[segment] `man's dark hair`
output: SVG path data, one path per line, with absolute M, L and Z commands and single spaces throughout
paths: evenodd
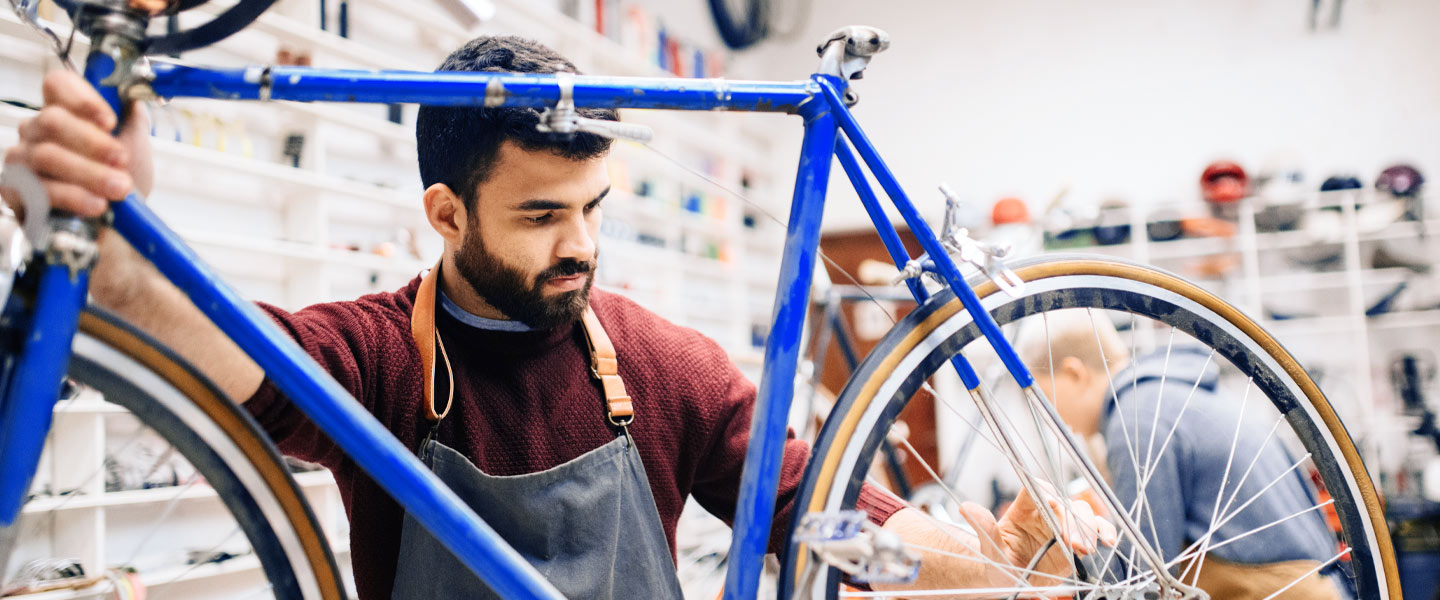
M 602 155 L 610 148 L 610 139 L 586 133 L 577 133 L 570 139 L 536 130 L 540 112 L 532 108 L 443 107 L 423 106 L 419 109 L 416 126 L 418 162 L 423 185 L 427 188 L 436 183 L 445 183 L 463 200 L 468 210 L 474 210 L 476 188 L 490 176 L 501 145 L 510 140 L 528 151 L 546 150 L 571 160 L 583 160 Z M 448 56 L 437 71 L 471 71 L 536 73 L 579 72 L 573 64 L 557 52 L 535 41 L 515 36 L 485 36 L 473 40 Z M 614 109 L 578 109 L 580 116 L 597 119 L 618 120 Z

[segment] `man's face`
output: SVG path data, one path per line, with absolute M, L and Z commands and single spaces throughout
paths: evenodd
M 455 258 L 456 268 L 485 302 L 509 317 L 539 329 L 549 329 L 578 319 L 587 305 L 597 257 L 596 241 L 601 217 L 599 204 L 609 190 L 609 179 L 603 157 L 575 161 L 544 151 L 527 151 L 509 141 L 501 146 L 490 177 L 478 187 L 477 199 Z
M 1043 393 L 1047 395 L 1055 406 L 1062 419 L 1073 427 L 1084 420 L 1081 416 L 1082 410 L 1089 404 L 1085 388 L 1070 374 L 1062 371 L 1053 375 L 1036 375 L 1036 382 Z

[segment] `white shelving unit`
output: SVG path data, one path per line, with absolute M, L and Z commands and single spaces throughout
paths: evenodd
M 401 124 L 387 121 L 386 107 L 274 102 L 260 104 L 181 99 L 151 111 L 157 184 L 149 202 L 183 238 L 245 296 L 291 309 L 400 287 L 438 258 L 440 245 L 421 212 L 421 188 L 415 167 L 414 106 L 405 106 Z M 760 342 L 769 319 L 784 228 L 760 215 L 786 216 L 792 161 L 770 155 L 774 117 L 625 111 L 623 119 L 652 125 L 657 139 L 646 147 L 619 141 L 609 159 L 614 188 L 607 201 L 598 286 L 630 296 L 647 308 L 715 338 L 749 372 L 758 372 Z M 231 597 L 254 585 L 260 573 L 253 555 L 202 566 L 185 565 L 178 554 L 189 535 L 217 541 L 228 533 L 205 530 L 220 506 L 213 490 L 201 483 L 185 487 L 105 492 L 103 478 L 84 478 L 99 468 L 115 428 L 133 421 L 126 411 L 97 397 L 70 402 L 57 409 L 53 442 L 65 455 L 44 457 L 36 486 L 79 490 L 63 497 L 37 499 L 25 509 L 27 518 L 45 519 L 45 532 L 22 544 L 10 569 L 31 557 L 75 557 L 94 575 L 118 564 L 135 564 L 147 585 L 174 598 Z M 662 77 L 661 69 L 542 2 L 496 0 L 493 19 L 470 30 L 455 23 L 438 4 L 350 0 L 349 39 L 335 35 L 335 0 L 323 32 L 317 3 L 282 0 L 247 30 L 220 44 L 184 56 L 197 64 L 269 64 L 280 51 L 309 55 L 315 66 L 431 70 L 452 50 L 480 33 L 533 36 L 571 58 L 587 73 Z M 0 11 L 0 95 L 38 104 L 42 74 L 59 64 L 10 11 Z M 344 567 L 348 571 L 348 525 L 333 478 L 322 472 L 297 475 Z M 0 149 L 15 142 L 17 125 L 33 112 L 0 104 Z M 174 512 L 161 529 L 162 543 L 147 543 L 135 527 L 167 507 Z M 110 591 L 105 583 L 83 590 L 35 594 L 31 598 L 98 598 Z M 295 166 L 285 144 L 291 135 L 304 136 Z M 207 3 L 201 12 L 217 13 L 230 3 Z M 182 28 L 209 17 L 185 14 Z M 81 38 L 73 56 L 82 57 L 87 45 Z M 133 555 L 136 544 L 158 548 Z
M 163 442 L 121 407 L 107 402 L 91 389 L 55 407 L 55 424 L 32 489 L 37 496 L 21 510 L 19 544 L 12 559 L 12 568 L 34 559 L 57 557 L 76 559 L 92 576 L 118 565 L 134 566 L 150 592 L 185 597 L 220 597 L 262 583 L 257 562 L 214 490 L 185 463 L 165 457 Z M 333 477 L 323 470 L 294 475 L 342 563 L 348 556 L 348 526 Z M 120 449 L 141 449 L 152 452 L 129 467 L 160 465 L 160 472 L 173 473 L 181 485 L 107 491 L 107 482 L 118 470 L 105 462 L 107 456 L 122 455 Z M 103 581 L 87 588 L 31 594 L 23 598 L 111 598 L 111 585 Z M 187 564 L 187 552 L 235 552 L 236 557 L 208 564 Z
M 1402 449 L 1389 447 L 1396 436 L 1392 416 L 1400 411 L 1389 376 L 1389 362 L 1397 352 L 1429 348 L 1440 335 L 1440 277 L 1434 267 L 1427 274 L 1401 266 L 1374 266 L 1373 255 L 1380 247 L 1414 262 L 1432 264 L 1439 248 L 1440 218 L 1436 218 L 1434 197 L 1422 200 L 1424 222 L 1402 220 L 1386 224 L 1366 224 L 1360 214 L 1378 200 L 1367 190 L 1316 193 L 1302 200 L 1306 217 L 1323 210 L 1338 213 L 1340 227 L 1322 238 L 1305 227 L 1284 231 L 1257 231 L 1255 216 L 1259 199 L 1242 199 L 1234 237 L 1186 238 L 1155 242 L 1146 235 L 1146 218 L 1162 206 L 1131 207 L 1129 240 L 1125 243 L 1056 250 L 1102 253 L 1128 258 L 1174 271 L 1196 281 L 1254 317 L 1312 371 L 1374 470 L 1385 468 Z M 1221 276 L 1204 277 L 1195 271 L 1197 262 L 1229 256 L 1236 263 Z M 1366 312 L 1401 285 L 1405 286 L 1388 311 L 1368 317 Z M 1307 266 L 1317 256 L 1335 256 L 1320 267 Z

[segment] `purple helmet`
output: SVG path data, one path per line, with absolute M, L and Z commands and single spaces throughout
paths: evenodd
M 1387 192 L 1398 197 L 1408 197 L 1417 195 L 1424 179 L 1417 169 L 1407 164 L 1397 164 L 1384 169 L 1377 179 L 1375 185 L 1376 189 L 1383 192 Z

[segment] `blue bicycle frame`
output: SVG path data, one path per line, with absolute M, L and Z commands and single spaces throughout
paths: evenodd
M 929 256 L 936 271 L 955 292 L 1022 388 L 1034 381 L 904 191 L 841 99 L 847 82 L 834 75 L 818 74 L 800 82 L 767 82 L 578 76 L 566 77 L 575 106 L 797 113 L 804 121 L 804 135 L 768 341 L 737 508 L 725 597 L 755 598 L 775 506 L 780 463 L 820 231 L 820 222 L 833 157 L 839 158 L 897 266 L 910 259 L 869 185 L 855 153 L 862 159 Z M 496 591 L 505 597 L 552 598 L 559 594 L 346 392 L 265 315 L 229 288 L 134 195 L 112 205 L 114 227 L 262 367 L 269 378 L 364 470 Z M 202 68 L 157 62 L 152 87 L 162 97 L 505 106 L 552 107 L 562 98 L 562 86 L 555 75 L 349 71 L 298 67 Z M 7 468 L 0 476 L 0 526 L 15 520 L 40 452 L 85 297 L 87 273 L 49 264 L 44 269 L 24 345 L 0 405 L 0 453 Z M 100 83 L 116 67 L 107 55 L 89 56 L 85 76 L 119 109 L 115 90 Z M 980 379 L 958 354 L 953 362 L 967 388 L 975 390 Z M 924 289 L 913 279 L 909 288 L 919 303 L 928 299 Z

